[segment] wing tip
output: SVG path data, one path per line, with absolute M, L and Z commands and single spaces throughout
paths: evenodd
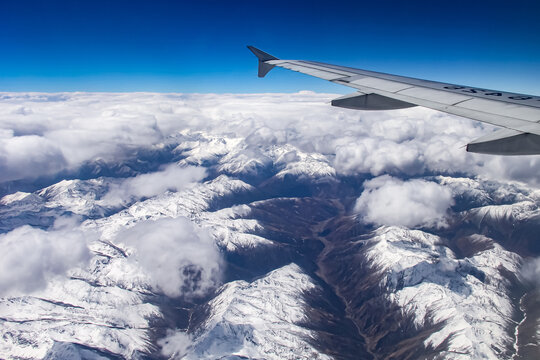
M 259 60 L 263 62 L 271 60 L 279 60 L 278 58 L 263 51 L 253 46 L 249 45 L 247 47 Z
M 257 48 L 250 45 L 246 47 L 257 57 L 259 61 L 258 72 L 258 77 L 263 78 L 273 67 L 274 69 L 274 65 L 267 63 L 266 62 L 266 61 L 273 60 L 277 60 L 279 59 Z

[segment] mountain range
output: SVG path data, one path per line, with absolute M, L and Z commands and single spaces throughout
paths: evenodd
M 368 113 L 332 109 L 322 102 L 328 95 L 303 92 L 296 94 L 218 95 L 132 94 L 2 94 L 0 103 L 4 153 L 1 157 L 0 242 L 4 251 L 0 258 L 0 358 L 35 359 L 443 359 L 531 359 L 540 355 L 539 273 L 540 191 L 537 180 L 538 158 L 495 158 L 468 154 L 454 143 L 488 130 L 461 119 L 418 109 Z M 439 131 L 448 119 L 465 126 Z

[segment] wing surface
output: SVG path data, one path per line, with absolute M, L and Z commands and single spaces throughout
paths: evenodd
M 248 47 L 259 59 L 259 76 L 263 77 L 275 66 L 299 72 L 353 88 L 359 91 L 332 101 L 332 105 L 354 109 L 371 110 L 382 110 L 421 106 L 481 121 L 505 128 L 507 132 L 498 132 L 472 142 L 467 147 L 467 151 L 493 154 L 512 155 L 540 154 L 540 97 L 438 82 L 388 74 L 303 60 L 282 60 L 250 46 Z

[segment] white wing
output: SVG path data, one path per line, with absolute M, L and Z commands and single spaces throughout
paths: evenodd
M 370 110 L 384 110 L 404 108 L 418 105 L 500 126 L 504 128 L 467 145 L 467 151 L 482 153 L 508 155 L 517 155 L 540 154 L 540 97 L 437 82 L 381 73 L 303 60 L 282 60 L 253 47 L 247 46 L 259 59 L 259 77 L 263 77 L 275 66 L 292 70 L 357 89 L 355 93 L 333 100 L 331 105 L 353 109 Z

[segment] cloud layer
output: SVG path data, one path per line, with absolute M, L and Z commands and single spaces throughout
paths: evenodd
M 365 222 L 380 225 L 399 225 L 407 227 L 432 226 L 441 227 L 446 225 L 445 217 L 447 211 L 453 203 L 451 190 L 434 182 L 416 179 L 404 181 L 386 175 L 365 182 L 363 192 L 356 202 L 355 209 Z
M 78 168 L 83 162 L 99 159 L 118 161 L 131 155 L 133 149 L 161 146 L 171 140 L 170 136 L 182 131 L 202 131 L 215 135 L 245 138 L 254 152 L 258 147 L 276 144 L 290 144 L 305 152 L 317 152 L 326 155 L 338 173 L 346 175 L 362 173 L 378 176 L 386 173 L 396 176 L 430 173 L 482 175 L 497 179 L 512 179 L 537 183 L 538 156 L 502 157 L 467 153 L 463 147 L 468 142 L 489 132 L 492 128 L 470 120 L 419 107 L 409 109 L 377 112 L 365 112 L 330 107 L 327 102 L 337 95 L 302 92 L 294 94 L 198 94 L 194 95 L 133 93 L 129 94 L 77 93 L 53 94 L 4 94 L 0 103 L 0 182 L 53 174 L 63 169 Z

